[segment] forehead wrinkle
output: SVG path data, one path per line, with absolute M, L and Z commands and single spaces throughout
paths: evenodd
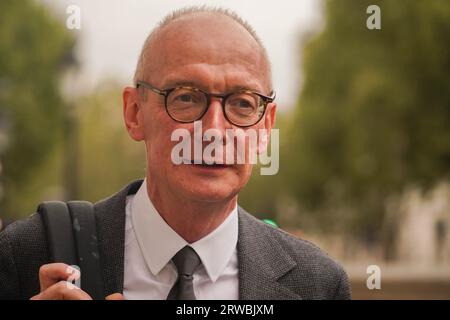
M 245 29 L 230 18 L 224 16 L 219 23 L 206 19 L 201 20 L 191 15 L 187 15 L 176 19 L 162 28 L 155 31 L 152 35 L 146 50 L 146 58 L 145 73 L 147 78 L 154 79 L 162 67 L 171 63 L 182 66 L 184 61 L 196 60 L 200 63 L 205 61 L 209 64 L 218 65 L 237 62 L 250 70 L 259 78 L 264 78 L 265 83 L 264 87 L 270 87 L 270 73 L 268 61 L 263 50 L 253 37 Z M 210 40 L 205 40 L 199 48 L 196 47 L 191 38 L 197 38 L 201 40 L 201 35 L 197 34 L 202 22 L 216 27 L 215 32 L 225 40 L 225 42 Z M 187 47 L 183 54 L 164 54 L 171 51 L 174 45 L 178 47 Z M 225 36 L 223 25 L 231 27 L 234 31 L 233 36 Z M 231 54 L 227 56 L 225 52 L 220 49 L 225 46 L 232 49 L 236 47 L 235 54 Z M 258 51 L 257 54 L 249 54 L 253 51 Z M 222 25 L 222 29 L 217 27 L 218 24 Z
M 159 84 L 164 88 L 167 88 L 179 85 L 190 85 L 209 92 L 222 93 L 220 92 L 235 90 L 236 88 L 262 92 L 264 88 L 246 68 L 243 68 L 232 71 L 225 72 L 221 72 L 220 67 L 226 64 L 215 65 L 212 69 L 210 65 L 203 67 L 202 64 L 195 64 L 181 67 L 165 76 L 163 82 Z

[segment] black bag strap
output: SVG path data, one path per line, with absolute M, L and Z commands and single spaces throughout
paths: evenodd
M 72 218 L 73 232 L 78 255 L 78 262 L 81 272 L 81 288 L 90 295 L 93 299 L 102 300 L 105 298 L 103 290 L 103 284 L 99 258 L 98 242 L 97 235 L 94 211 L 92 203 L 85 201 L 68 201 L 67 205 L 70 214 Z
M 78 261 L 76 253 L 72 227 L 71 217 L 66 204 L 60 201 L 46 201 L 39 205 L 37 210 L 41 216 L 46 230 L 48 243 L 50 254 L 50 260 L 53 262 L 62 262 L 71 265 L 77 265 Z
M 94 299 L 104 299 L 103 284 L 99 260 L 99 254 L 96 227 L 93 206 L 90 202 L 84 201 L 70 201 L 66 203 L 58 201 L 49 201 L 39 204 L 38 211 L 42 216 L 46 229 L 50 252 L 50 257 L 52 262 L 63 262 L 70 265 L 76 265 L 80 268 L 81 274 L 81 289 L 86 292 Z

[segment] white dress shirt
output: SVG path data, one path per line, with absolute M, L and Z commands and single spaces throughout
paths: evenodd
M 153 205 L 147 193 L 146 179 L 136 194 L 127 197 L 126 210 L 124 267 L 124 288 L 123 293 L 125 299 L 166 299 L 177 278 L 177 270 L 171 259 L 180 249 L 189 244 L 172 229 L 159 214 Z M 194 274 L 193 287 L 197 299 L 226 299 L 235 300 L 239 297 L 237 252 L 236 248 L 238 235 L 238 221 L 237 208 L 236 206 L 223 223 L 208 235 L 190 245 L 200 257 L 202 263 Z

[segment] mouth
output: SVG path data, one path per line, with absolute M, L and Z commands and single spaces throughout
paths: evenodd
M 230 167 L 229 166 L 222 164 L 214 164 L 216 163 L 210 164 L 203 163 L 201 164 L 194 164 L 194 166 L 198 166 L 202 168 L 211 169 L 224 169 L 228 167 Z
M 200 161 L 190 160 L 190 165 L 193 165 L 194 167 L 208 169 L 224 169 L 230 167 L 230 165 L 225 165 L 227 164 L 213 162 L 209 164 L 202 160 L 203 161 Z

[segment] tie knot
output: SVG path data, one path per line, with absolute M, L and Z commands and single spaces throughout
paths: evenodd
M 186 246 L 176 253 L 172 260 L 177 268 L 179 275 L 185 275 L 191 278 L 196 268 L 200 265 L 201 261 L 198 255 L 193 248 L 189 247 L 190 246 Z

